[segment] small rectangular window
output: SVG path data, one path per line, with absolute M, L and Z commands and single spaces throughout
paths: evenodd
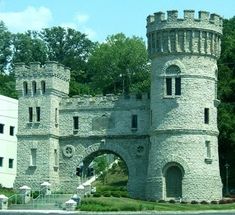
M 10 131 L 9 132 L 10 136 L 14 136 L 14 131 L 15 127 L 14 126 L 10 126 Z
M 3 134 L 4 132 L 4 124 L 0 124 L 0 133 Z
M 133 129 L 137 129 L 138 125 L 138 121 L 137 123 L 138 119 L 137 121 L 137 116 L 135 113 L 133 116 L 132 114 L 131 128 Z
M 58 153 L 57 149 L 54 149 L 54 165 L 57 166 L 58 166 Z
M 33 122 L 33 108 L 31 107 L 29 107 L 28 111 L 29 109 L 29 122 Z
M 205 108 L 204 111 L 204 122 L 205 124 L 209 124 L 209 108 Z
M 31 149 L 31 153 L 30 164 L 32 166 L 36 166 L 36 161 L 37 149 Z
M 73 126 L 74 130 L 78 130 L 79 128 L 79 117 L 78 116 L 74 116 L 73 119 Z
M 40 122 L 40 107 L 36 107 L 36 121 L 39 122 Z
M 14 159 L 9 159 L 9 168 L 13 168 L 13 163 Z
M 166 78 L 166 95 L 172 95 L 172 78 Z
M 205 143 L 206 143 L 207 154 L 207 158 L 209 158 L 210 160 L 211 156 L 211 145 L 210 141 L 206 141 Z
M 3 157 L 0 157 L 0 167 L 3 167 Z
M 55 125 L 59 124 L 58 123 L 58 108 L 55 108 Z
M 175 78 L 175 95 L 181 95 L 181 79 L 182 78 L 179 77 Z

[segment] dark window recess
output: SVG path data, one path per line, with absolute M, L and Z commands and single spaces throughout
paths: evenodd
M 13 168 L 13 163 L 14 159 L 9 159 L 9 168 Z
M 25 83 L 24 81 L 23 86 L 24 95 L 27 95 L 28 93 L 28 85 L 26 81 Z
M 175 78 L 175 95 L 181 95 L 181 78 L 177 77 L 179 78 Z
M 79 117 L 78 116 L 74 116 L 73 119 L 73 128 L 76 130 L 80 129 L 79 128 Z
M 41 81 L 41 88 L 42 94 L 45 94 L 46 89 L 46 85 L 45 81 Z
M 33 122 L 33 108 L 31 107 L 29 107 L 29 122 Z
M 55 124 L 58 124 L 58 108 L 55 108 Z
M 3 157 L 0 157 L 0 167 L 3 167 Z
M 37 94 L 36 93 L 37 88 L 36 83 L 34 80 L 32 83 L 32 87 L 33 95 Z
M 172 78 L 166 78 L 166 95 L 172 95 Z
M 0 133 L 3 134 L 4 132 L 4 124 L 0 124 Z
M 36 121 L 39 122 L 40 122 L 40 107 L 36 107 Z
M 209 108 L 205 108 L 204 111 L 204 122 L 205 124 L 209 124 Z
M 14 136 L 14 131 L 15 127 L 14 126 L 10 126 L 10 131 L 9 132 L 10 136 Z
M 132 115 L 131 128 L 133 129 L 137 129 L 138 124 L 137 121 L 137 115 Z

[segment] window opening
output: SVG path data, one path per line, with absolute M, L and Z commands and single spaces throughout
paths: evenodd
M 40 122 L 40 107 L 36 107 L 36 121 L 39 122 Z
M 31 149 L 31 153 L 30 164 L 32 166 L 36 166 L 36 161 L 37 153 L 37 149 Z
M 45 94 L 46 89 L 46 85 L 45 81 L 41 81 L 41 88 L 42 94 Z
M 35 95 L 37 90 L 36 83 L 34 80 L 32 83 L 32 89 L 33 95 Z
M 175 78 L 175 95 L 181 95 L 181 79 L 182 78 L 179 77 Z
M 10 126 L 10 131 L 9 132 L 10 136 L 14 136 L 14 131 L 15 127 L 14 126 Z
M 0 167 L 3 167 L 3 157 L 0 157 Z
M 137 115 L 135 113 L 133 116 L 132 114 L 131 128 L 133 129 L 137 129 L 138 125 Z
M 166 95 L 172 95 L 172 78 L 166 78 Z
M 24 95 L 28 95 L 28 86 L 27 82 L 24 82 L 23 85 L 23 89 Z
M 204 111 L 204 122 L 205 124 L 209 124 L 209 108 L 205 108 Z
M 79 128 L 79 117 L 78 116 L 74 116 L 73 119 L 73 126 L 74 130 L 78 130 Z
M 0 124 L 0 134 L 3 134 L 4 132 L 4 124 Z
M 9 168 L 13 168 L 13 163 L 14 159 L 9 159 Z
M 29 122 L 33 122 L 33 108 L 31 107 L 29 107 Z

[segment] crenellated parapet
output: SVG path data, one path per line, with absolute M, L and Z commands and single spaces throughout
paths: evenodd
M 25 63 L 16 63 L 15 66 L 15 76 L 18 78 L 29 78 L 38 77 L 36 78 L 44 77 L 42 78 L 55 77 L 61 79 L 61 80 L 69 82 L 70 78 L 70 69 L 54 61 L 48 61 L 43 65 L 41 65 L 40 62 L 33 62 L 28 65 L 30 66 L 26 66 Z
M 148 107 L 150 101 L 149 94 L 145 93 L 141 94 L 133 94 L 126 96 L 128 95 L 120 95 L 108 94 L 104 96 L 102 95 L 98 95 L 94 96 L 90 95 L 80 95 L 82 96 L 77 95 L 70 98 L 70 97 L 67 98 L 63 98 L 60 103 L 60 110 L 65 110 L 67 109 L 71 110 L 80 108 L 83 109 L 100 109 L 105 108 L 124 107 L 128 109 L 128 108 L 140 106 L 144 106 Z
M 209 14 L 209 12 L 203 11 L 199 11 L 198 18 L 195 18 L 194 10 L 184 10 L 184 18 L 178 18 L 178 11 L 174 10 L 172 11 L 167 11 L 167 18 L 165 18 L 165 13 L 161 12 L 154 13 L 154 15 L 147 16 L 147 26 L 148 48 L 150 56 L 157 54 L 182 53 L 198 54 L 203 55 L 207 55 L 211 56 L 215 58 L 219 58 L 220 54 L 220 40 L 222 33 L 222 24 L 223 22 L 222 17 L 216 14 Z

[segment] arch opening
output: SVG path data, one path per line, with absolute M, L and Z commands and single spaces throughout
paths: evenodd
M 176 165 L 170 165 L 166 170 L 165 175 L 166 193 L 166 198 L 181 198 L 182 196 L 182 183 L 183 175 L 182 171 L 180 167 Z
M 116 153 L 112 151 L 106 150 L 98 150 L 100 151 L 93 152 L 87 156 L 80 162 L 76 168 L 76 175 L 80 178 L 80 182 L 83 184 L 88 181 L 92 182 L 92 187 L 96 187 L 96 191 L 103 195 L 107 194 L 107 191 L 111 195 L 117 191 L 123 195 L 127 196 L 127 187 L 129 171 L 126 163 L 122 157 Z

